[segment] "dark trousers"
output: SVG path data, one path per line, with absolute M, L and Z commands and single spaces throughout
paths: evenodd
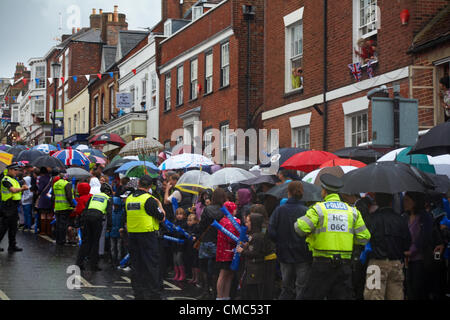
M 79 251 L 76 264 L 82 266 L 85 259 L 88 257 L 91 268 L 96 268 L 98 263 L 99 255 L 99 243 L 103 227 L 102 223 L 103 221 L 102 217 L 91 215 L 86 215 L 83 222 L 81 231 L 82 235 L 82 244 Z
M 352 277 L 352 267 L 350 261 L 344 262 L 345 261 L 337 262 L 313 261 L 313 263 L 310 271 L 310 275 L 304 290 L 304 300 L 321 300 L 325 299 L 330 300 L 349 300 L 353 298 Z
M 19 218 L 17 212 L 16 214 L 12 214 L 7 216 L 5 214 L 4 216 L 0 218 L 0 242 L 2 241 L 7 231 L 8 232 L 9 248 L 13 248 L 16 247 L 16 241 L 17 225 Z
M 112 262 L 116 267 L 126 254 L 125 249 L 122 238 L 111 238 L 111 252 Z
M 415 261 L 409 261 L 408 266 L 406 270 L 406 284 L 407 300 L 425 300 L 427 297 L 427 292 L 426 287 L 427 283 L 425 266 L 423 260 L 419 260 Z
M 56 225 L 55 227 L 56 231 L 55 230 L 56 236 L 56 244 L 63 245 L 66 241 L 66 237 L 68 225 L 69 216 L 71 211 L 55 211 Z
M 129 233 L 129 248 L 131 268 L 131 282 L 135 297 L 136 300 L 157 300 L 161 299 L 160 292 L 160 285 L 159 281 L 160 277 L 159 270 L 159 248 L 157 236 L 155 232 L 147 232 L 145 233 Z

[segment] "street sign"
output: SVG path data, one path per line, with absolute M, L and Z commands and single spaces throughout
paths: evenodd
M 130 93 L 117 93 L 116 96 L 116 107 L 120 109 L 123 108 L 131 108 L 132 106 L 132 94 Z
M 383 97 L 374 97 L 371 99 L 372 103 L 372 142 L 373 146 L 386 147 L 395 147 L 395 133 L 396 125 L 398 128 L 398 135 L 399 147 L 405 147 L 414 145 L 416 143 L 418 135 L 418 99 L 408 99 L 400 97 L 398 98 L 399 104 L 399 121 L 397 125 L 395 123 L 394 111 L 395 101 L 394 99 Z

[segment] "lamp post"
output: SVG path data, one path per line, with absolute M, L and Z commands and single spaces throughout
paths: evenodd
M 58 84 L 58 80 L 60 76 L 61 66 L 61 64 L 57 62 L 54 62 L 51 64 L 53 76 L 54 93 L 53 106 L 52 127 L 52 138 L 54 144 L 55 142 L 55 127 L 56 109 L 57 89 Z

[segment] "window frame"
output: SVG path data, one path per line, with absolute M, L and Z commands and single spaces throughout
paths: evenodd
M 303 67 L 304 44 L 303 17 L 285 26 L 285 93 L 289 93 L 303 90 L 303 78 L 304 77 L 300 76 L 300 85 L 297 89 L 293 87 L 293 70 L 295 64 L 295 68 Z M 294 38 L 296 31 L 299 31 L 300 37 L 297 39 Z M 298 47 L 297 52 L 294 52 L 296 43 Z
M 180 106 L 183 104 L 184 96 L 184 67 L 185 66 L 181 65 L 177 67 L 177 101 L 176 106 Z
M 221 43 L 220 49 L 221 55 L 221 75 L 220 79 L 221 89 L 230 85 L 230 43 L 231 42 L 228 41 Z M 224 54 L 224 48 L 227 47 L 227 55 Z M 224 61 L 224 57 L 227 57 L 227 61 L 225 63 Z M 225 80 L 225 77 L 227 81 L 223 81 Z
M 157 77 L 156 72 L 152 72 L 151 75 L 151 108 L 155 108 L 157 103 Z
M 353 47 L 352 51 L 353 63 L 357 63 L 357 62 L 361 63 L 361 67 L 365 67 L 367 64 L 354 50 L 360 50 L 358 43 L 359 39 L 366 39 L 371 38 L 377 42 L 378 29 L 380 28 L 380 23 L 381 13 L 378 6 L 378 0 L 369 0 L 375 2 L 375 21 L 370 22 L 375 25 L 375 30 L 366 33 L 362 33 L 361 30 L 363 28 L 360 23 L 361 21 L 361 13 L 360 0 L 353 0 Z M 378 62 L 378 56 L 374 62 L 374 63 Z M 368 24 L 364 25 L 367 26 Z
M 36 65 L 35 70 L 35 79 L 39 79 L 39 85 L 38 85 L 35 80 L 35 89 L 45 89 L 46 87 L 46 69 L 45 65 Z M 38 72 L 38 69 L 42 69 L 42 72 Z
M 198 97 L 198 89 L 197 91 L 198 85 L 198 58 L 194 58 L 190 60 L 190 100 L 196 100 Z M 192 66 L 195 66 L 195 75 L 194 72 L 194 67 Z
M 310 129 L 310 125 L 306 125 L 304 126 L 300 126 L 292 129 L 293 133 L 293 138 L 294 146 L 298 148 L 301 148 L 309 150 L 310 148 L 311 140 Z M 304 136 L 301 142 L 299 138 L 301 132 L 302 134 L 306 136 L 305 137 Z
M 192 9 L 192 21 L 194 21 L 198 19 L 203 15 L 204 11 L 204 10 L 203 6 L 193 6 Z M 196 13 L 196 10 L 201 12 L 200 14 Z M 201 10 L 198 10 L 199 9 Z
M 213 84 L 214 64 L 214 59 L 212 50 L 211 50 L 205 53 L 205 95 L 213 92 Z M 210 70 L 208 70 L 208 60 L 209 56 L 211 60 L 210 66 Z
M 171 73 L 169 72 L 165 74 L 165 84 L 164 98 L 165 96 L 164 105 L 164 111 L 166 112 L 171 110 Z
M 348 147 L 357 146 L 361 143 L 369 142 L 369 114 L 367 109 L 365 109 L 360 111 L 351 113 L 345 115 L 345 132 L 346 136 L 345 141 L 345 146 Z M 366 116 L 366 130 L 363 130 L 365 126 L 361 126 L 362 130 L 359 131 L 353 128 L 353 119 Z M 354 139 L 353 139 L 355 135 L 357 140 L 358 139 L 357 135 L 365 134 L 366 136 L 365 142 L 364 139 L 361 139 L 362 142 L 358 143 L 357 142 L 353 143 Z

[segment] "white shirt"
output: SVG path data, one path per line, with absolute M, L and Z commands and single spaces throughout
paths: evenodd
M 23 205 L 25 205 L 32 204 L 33 200 L 33 191 L 32 193 L 29 189 L 22 192 L 22 197 L 21 201 Z M 25 184 L 29 187 L 27 188 L 31 188 L 31 178 L 30 176 L 26 176 L 23 180 L 25 181 Z

